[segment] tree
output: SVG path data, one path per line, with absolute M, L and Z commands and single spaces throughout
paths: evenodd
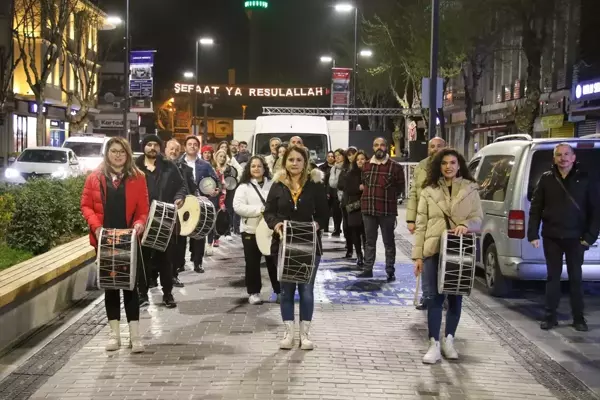
M 14 42 L 11 37 L 8 41 L 8 47 L 0 46 L 0 121 L 4 120 L 6 113 L 6 109 L 5 109 L 7 101 L 12 97 L 12 90 L 11 86 L 12 82 L 12 78 L 15 70 L 21 61 L 21 57 L 14 57 Z M 18 26 L 19 21 L 15 20 L 15 25 Z
M 372 108 L 385 108 L 387 105 L 391 94 L 388 82 L 383 75 L 373 75 L 368 73 L 367 69 L 361 68 L 359 71 L 357 85 L 357 97 L 363 107 Z M 370 131 L 383 131 L 385 127 L 383 122 L 385 117 L 379 117 L 371 115 L 368 118 L 368 126 Z
M 63 38 L 62 48 L 65 59 L 60 62 L 60 81 L 61 91 L 66 95 L 67 111 L 67 116 L 72 132 L 80 131 L 88 119 L 89 109 L 95 105 L 97 99 L 98 89 L 97 81 L 99 64 L 97 33 L 100 26 L 100 17 L 98 13 L 92 10 L 82 9 L 75 12 L 74 17 L 73 40 L 67 34 Z M 70 79 L 64 79 L 67 72 Z M 73 110 L 76 105 L 78 109 Z
M 22 20 L 22 23 L 15 35 L 17 43 L 18 57 L 22 60 L 25 77 L 28 84 L 35 97 L 35 101 L 37 105 L 37 124 L 36 135 L 38 144 L 46 144 L 45 129 L 44 102 L 46 95 L 46 89 L 52 73 L 56 73 L 55 69 L 62 52 L 62 45 L 69 26 L 70 19 L 76 8 L 78 0 L 15 0 L 15 12 L 17 20 Z

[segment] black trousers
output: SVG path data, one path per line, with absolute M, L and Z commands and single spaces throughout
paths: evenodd
M 331 215 L 333 219 L 334 225 L 334 232 L 340 232 L 343 218 L 340 203 L 337 197 L 337 194 L 333 195 L 332 194 L 330 208 Z
M 226 212 L 228 213 L 229 217 L 230 225 L 227 231 L 224 236 L 229 236 L 234 232 L 235 234 L 234 225 L 234 217 L 235 215 L 233 207 L 233 199 L 235 194 L 235 190 L 231 191 L 227 191 L 226 194 L 225 202 Z
M 139 295 L 143 297 L 148 297 L 148 284 L 150 279 L 157 273 L 159 274 L 163 295 L 171 295 L 173 286 L 172 262 L 174 251 L 173 241 L 171 241 L 168 246 L 165 252 L 154 250 L 146 247 L 142 247 L 143 270 L 139 275 L 138 279 Z
M 195 267 L 202 266 L 203 262 L 203 255 L 204 257 L 206 238 L 200 239 L 190 239 L 191 259 Z
M 558 239 L 543 237 L 543 248 L 547 266 L 546 301 L 546 317 L 555 317 L 560 302 L 561 292 L 561 276 L 563 268 L 563 255 L 565 256 L 570 288 L 570 300 L 572 312 L 574 320 L 579 320 L 583 319 L 584 313 L 584 308 L 582 282 L 582 266 L 584 259 L 584 253 L 585 249 L 578 239 Z
M 256 240 L 256 236 L 253 234 L 244 233 L 242 235 L 242 240 L 246 265 L 245 270 L 245 276 L 246 286 L 248 294 L 260 294 L 262 287 L 262 281 L 260 265 L 261 258 L 263 256 L 258 247 Z M 269 276 L 273 290 L 276 294 L 280 294 L 280 284 L 277 278 L 277 268 L 275 262 L 275 258 L 272 256 L 265 256 L 265 259 Z
M 372 270 L 375 262 L 376 254 L 376 249 L 378 234 L 378 230 L 381 229 L 385 252 L 385 268 L 387 274 L 395 274 L 396 249 L 394 232 L 396 219 L 396 215 L 382 216 L 373 216 L 363 214 L 363 221 L 365 230 L 366 244 L 364 258 L 364 270 Z
M 133 321 L 139 321 L 139 316 L 140 312 L 139 305 L 139 298 L 137 288 L 136 286 L 132 291 L 127 290 L 123 290 L 123 295 L 126 317 L 128 322 Z M 120 290 L 105 290 L 105 307 L 108 320 L 120 320 Z
M 362 252 L 363 243 L 366 241 L 365 234 L 364 225 L 361 224 L 360 226 L 348 226 L 350 232 L 351 240 L 353 246 L 356 253 L 357 257 L 362 257 L 363 253 Z
M 186 263 L 186 259 L 185 259 L 187 248 L 187 237 L 178 235 L 174 237 L 172 261 L 172 272 L 173 278 L 177 278 L 179 273 L 177 269 L 184 267 Z
M 346 241 L 346 251 L 351 254 L 353 251 L 353 237 L 350 228 L 348 224 L 348 214 L 345 208 L 345 206 L 341 205 L 341 209 L 343 225 L 343 231 L 344 237 Z

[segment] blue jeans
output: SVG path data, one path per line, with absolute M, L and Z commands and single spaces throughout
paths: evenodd
M 424 259 L 423 264 L 422 280 L 423 288 L 423 297 L 427 304 L 427 313 L 429 336 L 439 342 L 443 310 L 443 305 L 446 295 L 439 294 L 437 286 L 438 278 L 439 254 L 434 255 L 434 256 Z M 462 305 L 462 296 L 458 295 L 448 295 L 448 309 L 446 315 L 446 319 L 445 336 L 450 335 L 455 336 L 456 331 L 460 320 Z
M 321 256 L 317 255 L 315 259 L 315 265 L 312 276 L 311 283 L 304 284 L 300 283 L 281 282 L 281 295 L 280 308 L 283 321 L 294 321 L 294 299 L 297 286 L 300 299 L 300 321 L 312 321 L 312 319 L 314 308 L 314 283 Z

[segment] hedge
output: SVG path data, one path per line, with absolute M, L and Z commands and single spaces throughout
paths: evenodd
M 84 235 L 88 230 L 87 225 L 80 212 L 80 200 L 86 176 L 62 180 L 48 179 L 36 179 L 19 186 L 0 186 L 0 243 L 5 236 L 5 244 L 13 249 L 38 255 L 72 238 Z

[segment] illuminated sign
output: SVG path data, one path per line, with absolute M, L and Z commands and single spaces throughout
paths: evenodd
M 174 90 L 176 94 L 185 93 L 190 93 L 205 94 L 217 96 L 222 95 L 236 97 L 312 97 L 328 95 L 329 91 L 323 87 L 284 88 L 272 87 L 249 87 L 231 86 L 209 85 L 198 85 L 183 83 L 175 83 Z
M 577 101 L 583 101 L 596 99 L 600 98 L 600 80 L 593 81 L 589 81 L 581 82 L 574 86 L 572 96 Z
M 245 8 L 250 9 L 257 9 L 255 8 L 267 9 L 269 4 L 267 0 L 248 0 L 246 1 L 245 2 Z

